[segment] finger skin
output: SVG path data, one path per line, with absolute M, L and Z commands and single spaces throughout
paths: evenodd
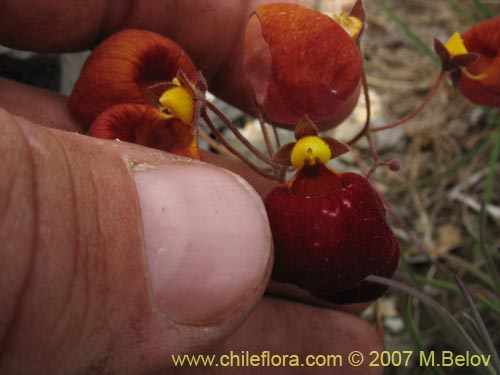
M 369 367 L 372 351 L 381 352 L 382 346 L 380 337 L 369 324 L 351 315 L 338 311 L 328 310 L 267 297 L 258 306 L 246 322 L 231 336 L 225 341 L 204 354 L 214 354 L 217 362 L 221 355 L 240 355 L 246 352 L 250 355 L 260 355 L 267 350 L 272 355 L 297 355 L 304 366 L 293 367 L 287 366 L 237 366 L 237 360 L 233 358 L 233 366 L 199 367 L 175 367 L 173 373 L 178 374 L 214 374 L 224 373 L 247 374 L 365 374 L 382 374 L 382 367 Z M 337 355 L 336 363 L 332 361 L 330 366 L 307 366 L 305 358 L 309 355 Z M 360 351 L 364 357 L 363 365 L 357 367 L 349 365 L 348 356 L 351 351 Z M 318 361 L 321 365 L 321 357 Z
M 37 124 L 56 129 L 66 130 L 74 132 L 84 133 L 86 129 L 78 123 L 76 119 L 72 116 L 67 107 L 67 97 L 57 93 L 10 80 L 0 77 L 0 106 L 11 113 L 28 119 Z
M 157 312 L 151 307 L 142 256 L 137 249 L 141 248 L 140 225 L 136 220 L 138 207 L 136 196 L 128 181 L 130 172 L 123 160 L 117 157 L 117 147 L 96 150 L 96 144 L 113 142 L 98 140 L 67 132 L 32 125 L 25 120 L 0 111 L 1 136 L 0 151 L 8 157 L 0 166 L 0 171 L 5 178 L 0 186 L 1 243 L 10 243 L 0 251 L 0 263 L 7 272 L 1 272 L 0 291 L 3 304 L 0 313 L 0 372 L 12 374 L 31 372 L 58 374 L 99 371 L 115 371 L 120 374 L 159 373 L 172 364 L 170 354 L 208 352 L 225 354 L 230 351 L 250 350 L 254 352 L 269 350 L 274 353 L 295 353 L 301 356 L 317 353 L 345 354 L 349 350 L 380 350 L 380 343 L 373 327 L 351 315 L 282 300 L 266 298 L 236 334 L 223 344 L 217 344 L 235 330 L 248 315 L 250 306 L 243 306 L 223 323 L 204 326 L 186 326 L 158 320 Z M 127 153 L 130 160 L 163 162 L 171 157 L 167 154 L 130 145 Z M 96 181 L 100 168 L 109 168 L 109 162 L 116 173 L 109 174 L 109 179 Z M 72 149 L 76 137 L 82 144 Z M 71 165 L 65 157 L 76 156 Z M 61 152 L 65 161 L 55 160 Z M 101 189 L 94 202 L 97 186 Z M 261 294 L 257 291 L 253 301 Z
M 245 0 L 237 1 L 215 0 L 203 0 L 113 1 L 91 0 L 83 2 L 75 0 L 4 0 L 0 14 L 0 43 L 16 48 L 52 52 L 75 51 L 90 48 L 114 32 L 126 28 L 144 28 L 169 37 L 183 47 L 207 79 L 210 89 L 220 97 L 248 112 L 254 111 L 251 87 L 245 78 L 242 70 L 244 33 L 247 21 L 250 15 L 257 6 L 270 0 Z
M 211 89 L 234 104 L 247 111 L 251 109 L 251 93 L 241 73 L 241 46 L 243 32 L 247 17 L 260 1 L 227 2 L 221 1 L 107 2 L 94 0 L 86 3 L 56 0 L 52 2 L 20 0 L 3 2 L 0 14 L 0 42 L 18 48 L 46 51 L 73 51 L 91 47 L 111 33 L 125 27 L 147 27 L 170 37 L 183 46 L 207 76 Z M 89 307 L 84 313 L 79 312 L 83 322 L 76 326 L 77 330 L 86 327 L 83 333 L 66 332 L 70 320 L 50 324 L 32 333 L 40 335 L 26 350 L 37 351 L 41 346 L 51 353 L 28 359 L 37 364 L 40 360 L 52 370 L 46 373 L 68 372 L 85 363 L 89 372 L 123 367 L 132 372 L 131 363 L 146 363 L 152 371 L 164 365 L 170 346 L 164 342 L 152 339 L 153 334 L 143 331 L 155 314 L 143 306 L 145 298 L 135 289 L 140 289 L 141 276 L 135 275 L 131 260 L 124 272 L 138 279 L 138 287 L 126 291 L 133 294 L 138 302 L 131 307 L 120 305 L 115 300 L 107 301 L 105 292 L 103 297 L 91 287 L 86 294 L 93 293 L 105 301 L 108 309 L 125 310 L 123 318 L 116 321 L 93 322 L 99 314 Z M 289 337 L 290 326 L 296 327 L 297 319 L 324 320 L 324 315 L 313 312 L 306 306 L 295 307 L 302 312 L 287 320 L 289 309 L 282 306 L 283 301 L 272 302 L 274 309 L 259 306 L 255 314 L 223 349 L 243 347 L 250 344 L 259 349 L 266 342 L 288 344 L 291 340 L 300 341 L 302 336 Z M 67 129 L 80 130 L 63 107 L 64 98 L 54 97 L 47 100 L 50 109 L 27 112 L 30 103 L 23 94 L 14 99 L 9 95 L 2 97 L 4 82 L 0 82 L 0 104 L 45 126 Z M 223 330 L 212 327 L 204 331 L 206 336 L 202 337 L 192 332 L 192 327 L 166 327 L 174 331 L 169 342 L 175 342 L 175 350 L 185 351 L 200 350 L 210 341 L 217 341 L 235 328 L 242 318 L 234 317 L 236 322 Z M 35 277 L 23 278 L 15 284 L 16 274 L 26 275 L 37 269 L 35 258 L 19 256 L 10 273 L 0 279 L 9 283 L 13 288 L 2 288 L 2 300 L 19 301 L 33 287 Z M 352 334 L 363 342 L 372 343 L 376 334 L 366 323 L 332 313 L 331 319 L 339 324 L 323 323 L 319 329 L 310 329 L 311 333 L 331 332 L 340 342 Z M 50 286 L 40 283 L 49 297 L 35 304 L 14 303 L 5 310 L 14 321 L 17 332 L 24 332 L 22 320 L 33 319 L 33 315 L 19 317 L 20 304 L 25 311 L 44 309 L 51 301 Z M 97 329 L 111 333 L 105 341 L 94 340 L 91 350 L 79 350 L 82 338 L 88 337 Z M 3 348 L 12 348 L 17 335 L 13 328 L 4 332 L 9 339 L 1 342 L 0 353 L 5 359 L 14 352 L 5 352 Z M 103 276 L 99 272 L 86 277 L 97 285 L 113 286 L 116 279 L 112 276 Z M 34 210 L 27 205 L 17 219 L 30 227 L 39 216 L 29 213 Z M 276 330 L 271 329 L 265 339 L 255 335 L 256 330 L 264 330 L 269 322 L 276 322 Z M 58 336 L 48 342 L 46 338 L 54 335 L 46 332 L 54 325 L 58 326 Z M 359 328 L 344 333 L 334 334 L 343 324 Z M 249 171 L 235 163 L 220 162 L 244 173 Z M 126 320 L 135 313 L 128 310 L 141 311 L 141 321 Z M 125 246 L 117 255 L 128 255 L 126 245 L 132 245 L 124 239 L 119 243 Z M 269 190 L 269 183 L 261 178 L 259 192 Z M 24 245 L 32 243 L 34 235 L 25 234 Z M 60 347 L 72 347 L 69 353 L 61 352 Z M 26 183 L 26 191 L 39 183 Z M 67 295 L 74 299 L 81 297 L 68 291 Z M 33 103 L 44 94 L 35 93 Z M 9 204 L 1 200 L 0 209 Z M 26 362 L 26 351 L 20 360 Z M 24 199 L 26 195 L 21 193 L 18 199 Z M 38 289 L 30 293 L 40 295 Z M 137 154 L 145 155 L 142 148 Z M 284 320 L 288 325 L 279 325 Z M 10 259 L 12 254 L 4 253 Z M 61 117 L 53 117 L 58 112 Z
M 2 156 L 0 194 L 0 262 L 2 270 L 0 274 L 0 373 L 11 374 L 37 373 L 44 374 L 86 373 L 101 368 L 123 374 L 134 374 L 161 369 L 169 364 L 167 353 L 190 352 L 223 339 L 240 325 L 264 291 L 269 272 L 235 309 L 219 320 L 200 325 L 178 324 L 164 318 L 153 303 L 147 272 L 140 208 L 131 170 L 135 164 L 173 163 L 173 156 L 130 144 L 120 144 L 35 125 L 0 109 L 0 152 Z
M 79 132 L 84 132 L 82 128 L 69 112 L 66 106 L 67 97 L 47 91 L 16 82 L 0 78 L 0 106 L 15 114 L 25 117 L 34 122 L 48 127 Z M 229 170 L 239 175 L 249 182 L 263 199 L 267 193 L 278 184 L 257 174 L 241 162 L 227 159 L 209 152 L 202 152 L 203 160 L 207 162 Z M 319 304 L 312 296 L 304 296 L 305 291 L 290 287 L 290 284 L 282 285 L 275 283 L 272 287 L 272 293 L 308 303 Z M 335 308 L 358 315 L 366 308 L 368 304 L 339 305 Z

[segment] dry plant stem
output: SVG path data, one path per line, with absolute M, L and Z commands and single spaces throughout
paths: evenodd
M 253 170 L 257 173 L 266 178 L 273 180 L 278 180 L 274 169 L 270 171 L 259 167 L 255 165 L 247 158 L 228 143 L 224 138 L 217 128 L 212 122 L 203 108 L 200 115 L 212 132 L 227 150 L 233 154 L 247 165 Z
M 434 84 L 421 103 L 415 110 L 406 116 L 398 120 L 388 124 L 371 129 L 372 132 L 376 132 L 396 127 L 405 123 L 410 120 L 422 111 L 422 110 L 430 101 L 437 91 L 441 84 L 445 76 L 446 71 L 442 70 L 441 71 Z
M 398 227 L 404 232 L 409 240 L 415 245 L 417 249 L 429 259 L 433 264 L 437 264 L 436 260 L 431 257 L 429 253 L 406 225 L 399 215 L 395 211 L 389 201 L 384 194 L 377 190 L 377 192 L 382 200 L 389 214 Z M 368 178 L 379 165 L 376 161 L 369 170 L 358 155 L 355 155 L 356 162 L 363 172 L 367 178 Z M 369 145 L 373 146 L 373 142 L 370 142 L 371 140 L 369 132 L 365 135 L 368 137 Z M 375 154 L 374 158 L 378 159 L 378 155 L 374 149 Z
M 386 197 L 380 192 L 378 193 L 384 203 L 384 205 L 392 219 L 398 226 L 406 235 L 409 240 L 421 253 L 425 255 L 430 262 L 431 262 L 432 266 L 446 273 L 450 277 L 454 277 L 453 272 L 450 272 L 448 268 L 441 263 L 438 262 L 436 258 L 429 253 L 429 252 L 416 237 L 393 208 Z
M 369 90 L 367 82 L 366 73 L 363 65 L 361 78 L 362 82 L 363 93 L 365 100 L 366 116 L 364 125 L 362 129 L 354 138 L 347 142 L 348 147 L 354 144 L 365 135 L 368 131 L 370 126 L 371 118 L 371 104 L 369 94 Z
M 415 236 L 411 230 L 409 229 L 401 218 L 395 211 L 392 206 L 387 199 L 382 193 L 378 192 L 381 198 L 382 199 L 387 210 L 392 219 L 406 235 L 409 240 L 416 246 L 419 251 L 423 254 L 430 260 L 434 262 L 433 256 L 432 258 L 429 253 Z
M 218 143 L 207 134 L 203 129 L 199 128 L 199 134 L 202 139 L 212 148 L 222 155 L 223 155 L 235 160 L 239 160 L 237 156 L 232 153 L 224 146 Z
M 205 101 L 205 107 L 212 111 L 228 128 L 245 147 L 251 152 L 259 159 L 274 168 L 281 166 L 273 161 L 268 157 L 262 153 L 255 147 L 245 138 L 234 124 L 228 119 L 225 116 L 218 108 L 209 101 Z M 221 133 L 217 129 L 215 132 L 212 130 L 219 140 L 223 143 L 222 139 L 223 137 Z M 211 122 L 205 112 L 204 120 Z M 216 128 L 215 126 L 212 127 Z

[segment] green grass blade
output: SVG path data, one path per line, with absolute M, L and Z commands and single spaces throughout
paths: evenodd
M 411 187 L 417 188 L 421 188 L 426 187 L 438 181 L 442 178 L 450 175 L 456 172 L 462 168 L 468 165 L 480 154 L 484 151 L 491 141 L 490 137 L 487 137 L 477 144 L 456 163 L 448 168 L 444 171 L 422 178 L 415 182 L 409 185 L 403 185 L 396 187 L 391 190 L 391 193 L 397 193 L 407 191 Z
M 469 291 L 459 278 L 457 276 L 456 281 L 472 313 L 473 318 L 478 329 L 482 339 L 486 346 L 492 356 L 492 367 L 495 369 L 496 373 L 500 374 L 500 359 L 493 343 L 493 341 L 482 319 Z
M 487 311 L 490 312 L 494 314 L 498 317 L 500 318 L 500 300 L 497 299 L 495 300 L 488 298 L 482 294 L 478 292 L 474 292 L 473 295 L 490 310 Z
M 416 279 L 418 281 L 419 285 L 430 285 L 435 288 L 439 289 L 442 291 L 454 294 L 458 294 L 460 293 L 458 287 L 454 284 L 448 281 L 437 279 L 431 279 L 424 276 L 417 276 Z
M 427 355 L 428 351 L 423 346 L 419 337 L 416 331 L 413 319 L 412 312 L 412 308 L 411 304 L 412 300 L 409 294 L 406 299 L 405 306 L 405 324 L 408 333 L 418 353 L 419 352 L 425 352 Z M 443 375 L 445 374 L 436 367 L 425 366 L 426 370 L 430 373 L 434 375 Z
M 487 4 L 483 4 L 480 0 L 473 0 L 473 3 L 476 8 L 487 18 L 493 18 L 495 15 L 491 9 Z
M 384 285 L 397 289 L 410 295 L 420 300 L 428 310 L 430 317 L 434 319 L 436 323 L 449 340 L 447 341 L 459 350 L 463 352 L 472 352 L 479 355 L 484 354 L 477 344 L 452 314 L 436 301 L 424 293 L 400 282 L 386 278 L 374 275 L 370 275 L 364 279 L 366 281 Z M 495 374 L 490 367 L 484 369 L 488 371 L 488 373 Z
M 392 21 L 396 23 L 403 32 L 412 42 L 418 48 L 424 53 L 431 58 L 436 65 L 440 65 L 440 61 L 438 57 L 431 48 L 406 25 L 404 21 L 400 18 L 389 8 L 384 0 L 376 0 L 376 2 Z
M 412 268 L 408 263 L 404 256 L 400 256 L 400 265 L 402 270 L 403 270 L 406 277 L 411 284 L 415 287 L 418 285 L 417 280 L 417 276 L 413 269 Z
M 474 25 L 478 22 L 477 20 L 471 13 L 464 9 L 464 7 L 456 0 L 448 0 L 448 2 L 453 9 L 458 13 L 468 22 L 473 25 Z
M 492 255 L 486 246 L 484 236 L 487 225 L 487 213 L 486 208 L 490 203 L 492 198 L 493 188 L 495 184 L 495 180 L 497 165 L 500 160 L 500 126 L 496 133 L 496 137 L 494 145 L 490 155 L 488 174 L 486 180 L 486 184 L 483 196 L 483 200 L 481 208 L 479 224 L 479 249 L 486 262 L 486 269 L 494 283 L 494 286 L 497 293 L 500 293 L 500 275 L 495 265 Z
M 491 288 L 495 288 L 495 284 L 489 275 L 485 274 L 483 270 L 480 269 L 473 264 L 462 258 L 449 253 L 442 256 L 444 257 L 442 258 L 453 264 L 455 267 L 466 271 L 484 284 Z

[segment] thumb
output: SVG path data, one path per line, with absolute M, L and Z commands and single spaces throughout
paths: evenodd
M 93 372 L 133 374 L 155 371 L 167 365 L 171 354 L 200 350 L 224 338 L 237 328 L 263 293 L 269 274 L 271 259 L 271 237 L 264 208 L 256 193 L 241 179 L 222 169 L 129 144 L 95 139 L 67 132 L 43 128 L 0 109 L 0 300 L 0 373 L 18 374 L 25 373 L 55 374 Z

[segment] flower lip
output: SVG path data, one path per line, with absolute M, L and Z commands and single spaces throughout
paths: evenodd
M 173 116 L 178 118 L 186 124 L 192 124 L 195 116 L 195 106 L 193 98 L 190 92 L 186 88 L 182 87 L 178 79 L 174 77 L 173 82 L 175 86 L 166 90 L 160 97 L 158 100 L 161 105 L 160 110 L 167 110 Z
M 68 106 L 73 115 L 85 126 L 90 126 L 97 116 L 110 107 L 119 104 L 151 104 L 147 88 L 161 82 L 170 82 L 180 70 L 193 82 L 200 78 L 195 65 L 179 45 L 167 38 L 147 30 L 125 29 L 110 36 L 97 46 L 86 61 L 69 99 Z
M 163 114 L 165 118 L 176 118 L 192 128 L 192 133 L 196 132 L 199 117 L 203 106 L 205 102 L 205 93 L 207 90 L 206 82 L 201 72 L 198 72 L 198 78 L 194 84 L 181 69 L 176 76 L 170 81 L 159 82 L 146 88 L 145 92 L 151 105 L 158 109 Z
M 273 157 L 274 162 L 287 166 L 293 166 L 299 170 L 306 166 L 313 166 L 319 164 L 325 164 L 331 159 L 339 156 L 349 151 L 349 147 L 331 137 L 318 137 L 319 132 L 317 126 L 310 120 L 308 116 L 304 116 L 296 125 L 295 134 L 296 142 L 286 144 L 279 149 Z
M 191 131 L 191 127 L 184 123 L 178 118 L 166 115 L 153 106 L 146 104 L 118 104 L 107 109 L 97 117 L 90 127 L 88 135 L 99 138 L 108 139 L 117 139 L 138 144 L 144 146 L 158 149 L 179 155 L 197 159 L 201 159 L 198 147 L 197 136 Z
M 455 32 L 449 39 L 445 44 L 445 46 L 450 55 L 451 59 L 452 58 L 458 55 L 466 54 L 469 52 L 468 51 L 461 36 L 458 32 Z
M 315 136 L 307 136 L 300 139 L 295 143 L 290 156 L 292 165 L 297 169 L 301 169 L 305 166 L 313 166 L 317 163 L 326 164 L 331 159 L 332 155 L 330 148 L 326 142 L 319 137 Z

